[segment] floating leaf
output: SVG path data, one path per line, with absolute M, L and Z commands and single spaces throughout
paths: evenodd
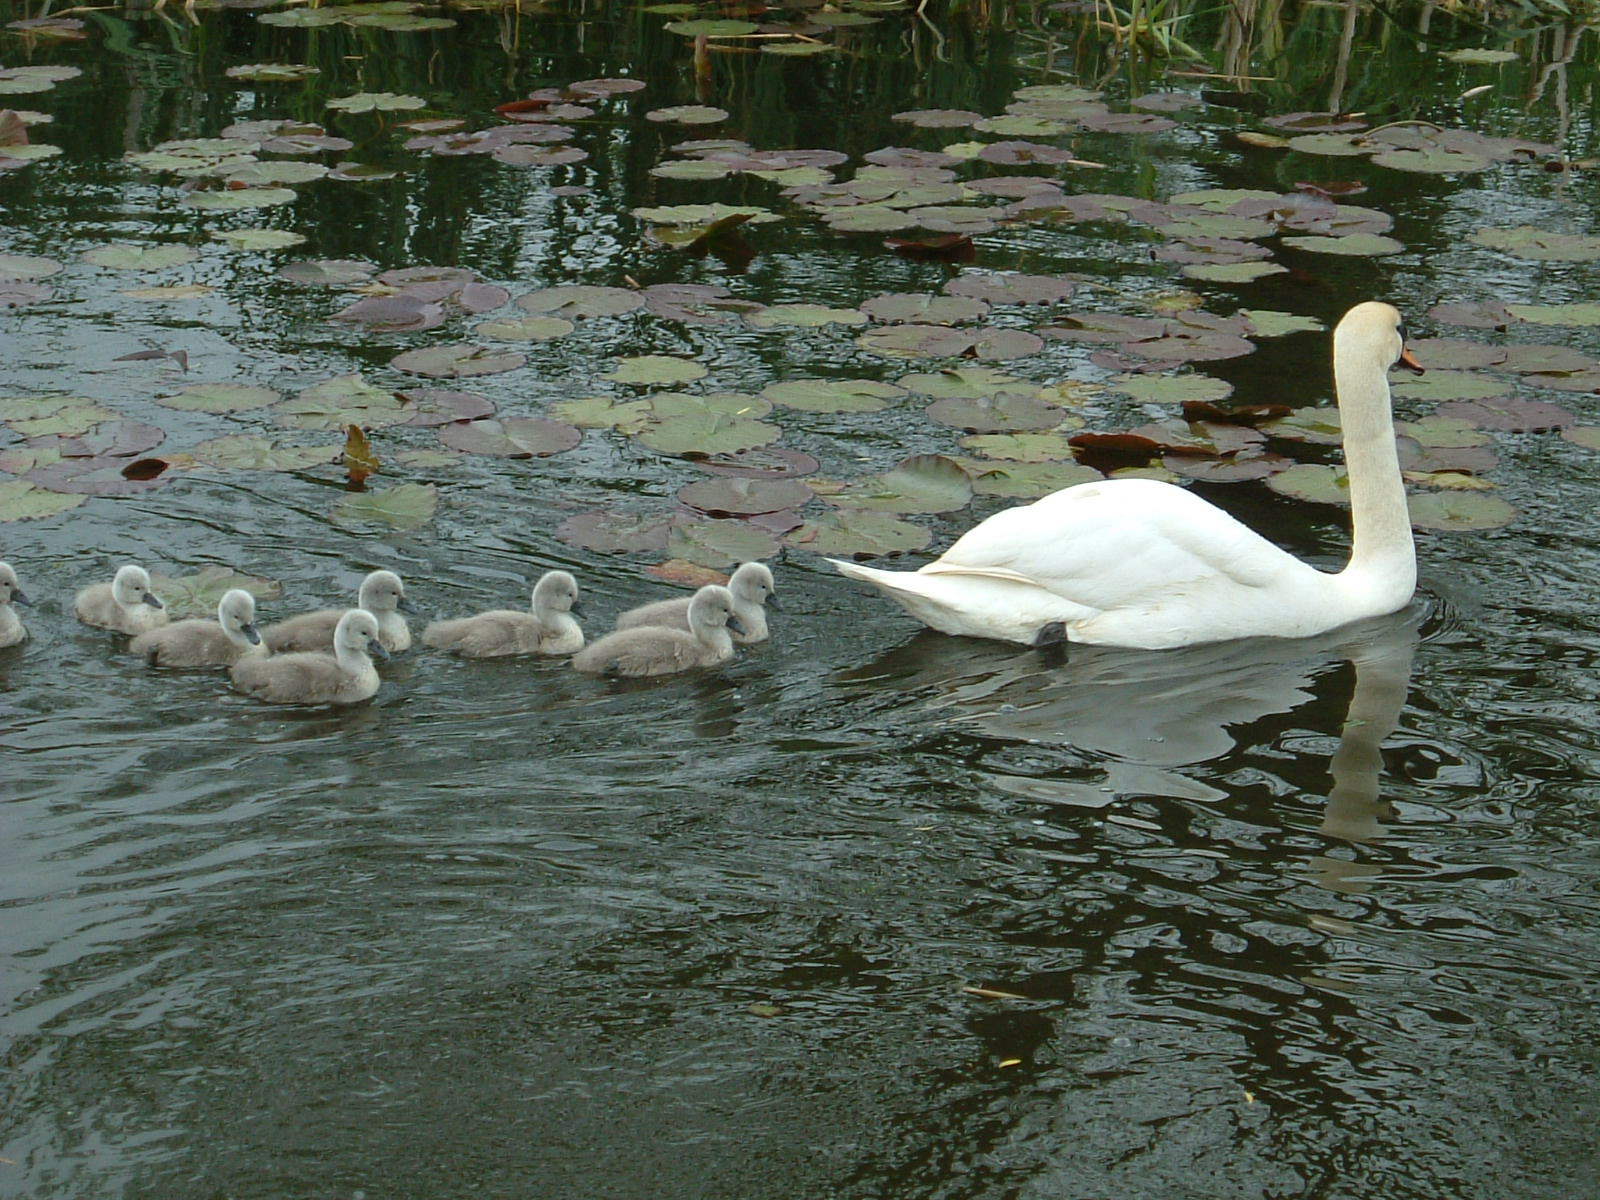
M 519 368 L 527 362 L 526 356 L 519 352 L 493 349 L 465 344 L 445 344 L 418 348 L 400 353 L 390 360 L 390 365 L 404 372 L 438 378 L 466 378 L 501 373 Z
M 211 239 L 224 242 L 235 249 L 246 251 L 265 251 L 281 249 L 304 243 L 307 239 L 303 234 L 285 230 L 266 228 L 220 230 L 211 232 Z
M 0 397 L 0 417 L 18 434 L 27 439 L 54 435 L 78 437 L 101 422 L 119 419 L 119 414 L 84 398 L 57 395 L 44 396 Z
M 855 309 L 843 309 L 807 304 L 778 304 L 746 315 L 745 320 L 757 329 L 768 329 L 789 327 L 814 328 L 829 324 L 839 324 L 849 326 L 861 326 L 867 323 L 867 316 Z
M 557 403 L 550 408 L 551 415 L 583 428 L 613 428 L 625 434 L 636 434 L 650 424 L 654 413 L 649 402 L 642 400 L 618 402 L 604 396 L 593 396 Z
M 576 426 L 541 418 L 507 417 L 500 419 L 488 419 L 446 424 L 439 428 L 439 439 L 446 445 L 467 453 L 511 457 L 548 456 L 575 448 L 583 437 Z
M 282 424 L 311 430 L 336 430 L 355 423 L 367 429 L 404 421 L 406 415 L 402 403 L 393 393 L 370 384 L 359 373 L 335 377 L 318 383 L 276 406 L 277 420 Z
M 520 318 L 505 318 L 483 321 L 473 327 L 473 332 L 478 336 L 497 340 L 520 341 L 544 341 L 567 335 L 575 329 L 573 322 L 557 317 L 529 316 Z
M 273 161 L 254 163 L 231 170 L 224 180 L 231 186 L 255 187 L 299 184 L 321 179 L 329 173 L 329 169 L 321 164 L 301 161 Z
M 408 483 L 385 489 L 356 493 L 348 493 L 341 497 L 332 510 L 332 518 L 340 524 L 380 524 L 403 530 L 416 529 L 427 523 L 434 516 L 438 501 L 437 489 L 432 485 Z
M 1600 325 L 1600 303 L 1589 303 L 1580 302 L 1554 305 L 1537 305 L 1513 304 L 1505 306 L 1505 311 L 1515 319 L 1543 325 L 1572 326 L 1591 326 Z
M 656 421 L 637 435 L 641 442 L 663 453 L 677 455 L 707 455 L 739 451 L 769 444 L 781 435 L 779 427 L 750 417 L 732 414 L 710 397 L 674 396 L 670 407 L 663 405 L 664 396 L 652 397 L 652 407 L 659 415 Z
M 1401 398 L 1423 400 L 1474 400 L 1508 395 L 1513 386 L 1506 380 L 1456 371 L 1434 370 L 1423 376 L 1396 382 L 1393 386 L 1394 395 Z
M 840 509 L 807 522 L 787 535 L 783 541 L 791 547 L 837 557 L 870 557 L 921 550 L 931 541 L 931 533 L 923 527 L 901 520 L 889 513 L 858 509 Z
M 419 109 L 425 106 L 424 98 L 410 95 L 383 92 L 379 93 L 360 93 L 326 101 L 326 107 L 351 113 L 402 111 Z
M 1074 460 L 1073 445 L 1066 433 L 1059 429 L 1055 431 L 976 435 L 962 439 L 960 444 L 965 448 L 992 458 L 1025 462 L 1069 462 Z M 1082 422 L 1074 418 L 1063 424 L 1063 430 L 1081 427 Z
M 1441 57 L 1450 61 L 1464 64 L 1483 65 L 1495 65 L 1515 61 L 1519 56 L 1512 51 L 1481 48 L 1466 48 L 1442 52 Z
M 274 579 L 243 574 L 224 566 L 208 565 L 189 575 L 169 576 L 155 572 L 151 573 L 152 590 L 157 592 L 174 619 L 190 617 L 209 617 L 214 620 L 218 605 L 225 592 L 235 589 L 245 590 L 259 601 L 276 599 L 282 595 L 282 584 Z
M 1338 237 L 1286 237 L 1282 239 L 1283 244 L 1313 253 L 1363 257 L 1373 257 L 1401 253 L 1405 248 L 1403 244 L 1391 238 L 1374 234 L 1355 234 Z
M 676 521 L 671 514 L 640 514 L 607 510 L 598 510 L 577 514 L 562 521 L 555 531 L 558 538 L 566 543 L 601 552 L 626 552 L 659 551 L 666 549 L 669 529 Z
M 747 450 L 709 456 L 705 458 L 694 460 L 693 465 L 704 472 L 741 477 L 800 477 L 810 475 L 817 471 L 819 464 L 814 457 L 803 452 L 783 447 L 763 446 Z
M 1490 159 L 1437 147 L 1429 147 L 1424 149 L 1401 149 L 1385 151 L 1374 155 L 1371 161 L 1377 165 L 1399 170 L 1429 174 L 1459 174 L 1486 170 L 1490 165 Z
M 1233 284 L 1249 283 L 1268 276 L 1287 273 L 1288 269 L 1276 263 L 1264 262 L 1236 262 L 1220 264 L 1192 264 L 1182 267 L 1183 276 L 1206 282 Z
M 1171 376 L 1140 374 L 1121 374 L 1109 381 L 1110 386 L 1141 401 L 1152 403 L 1215 402 L 1226 398 L 1234 392 L 1231 384 L 1213 377 L 1196 374 Z
M 1575 421 L 1573 414 L 1563 408 L 1542 402 L 1513 399 L 1485 399 L 1477 402 L 1440 404 L 1437 416 L 1459 419 L 1480 428 L 1514 432 L 1534 432 L 1560 428 Z
M 184 196 L 181 202 L 185 207 L 214 212 L 229 212 L 288 204 L 297 198 L 297 193 L 291 189 L 279 187 L 259 187 L 219 191 L 193 191 Z
M 724 109 L 701 105 L 679 105 L 654 110 L 644 113 L 647 120 L 659 123 L 671 123 L 687 125 L 706 125 L 718 123 L 727 119 L 730 114 Z
M 83 254 L 83 260 L 94 265 L 122 270 L 152 271 L 185 264 L 195 260 L 199 254 L 188 245 L 168 244 L 145 246 L 118 243 L 91 248 Z
M 943 288 L 949 295 L 970 297 L 992 304 L 1045 304 L 1059 302 L 1070 297 L 1076 286 L 1072 281 L 1060 277 L 1022 274 L 982 274 L 968 273 L 948 281 Z
M 0 279 L 12 280 L 45 278 L 57 273 L 63 268 L 63 264 L 57 260 L 45 257 L 4 253 L 0 253 Z
M 1442 491 L 1416 494 L 1407 497 L 1411 523 L 1419 528 L 1447 531 L 1483 530 L 1503 527 L 1516 518 L 1517 510 L 1499 496 L 1473 491 Z
M 986 302 L 968 297 L 928 295 L 917 293 L 892 293 L 874 297 L 862 303 L 859 309 L 874 321 L 899 323 L 916 322 L 941 325 L 952 325 L 981 319 L 989 312 L 989 306 Z
M 871 412 L 880 410 L 893 400 L 905 395 L 904 389 L 892 385 L 863 379 L 839 380 L 796 380 L 772 384 L 762 390 L 761 396 L 773 402 L 804 411 L 837 413 L 844 412 Z
M 341 457 L 342 463 L 346 470 L 348 482 L 359 487 L 371 474 L 381 471 L 381 465 L 364 431 L 356 424 L 347 427 L 347 436 Z
M 546 288 L 517 298 L 516 305 L 531 313 L 573 319 L 626 314 L 643 306 L 644 298 L 637 292 L 622 288 L 582 285 L 570 285 Z
M 743 37 L 756 32 L 759 27 L 752 22 L 729 19 L 707 19 L 670 22 L 664 27 L 666 31 L 677 35 L 694 38 L 703 37 Z
M 358 260 L 317 260 L 289 263 L 279 269 L 278 276 L 293 282 L 325 286 L 344 286 L 367 282 L 377 270 L 376 265 Z
M 24 479 L 0 480 L 0 522 L 44 518 L 72 509 L 83 503 L 86 497 L 81 494 L 69 494 L 39 488 Z
M 194 384 L 183 388 L 171 395 L 157 398 L 158 403 L 178 410 L 220 413 L 258 408 L 277 403 L 281 398 L 279 393 L 271 389 L 242 384 L 221 382 Z
M 232 435 L 204 441 L 190 451 L 198 462 L 218 468 L 275 471 L 302 471 L 332 463 L 339 453 L 339 447 L 332 443 L 319 446 L 280 445 L 260 436 Z
M 718 567 L 770 558 L 778 552 L 778 544 L 771 534 L 746 521 L 734 520 L 702 520 L 676 523 L 669 529 L 666 551 L 675 557 L 710 567 Z
M 410 415 L 404 423 L 409 426 L 431 427 L 462 421 L 481 419 L 492 416 L 496 410 L 492 401 L 476 393 L 439 389 L 424 388 L 397 393 L 397 398 L 409 406 Z
M 1029 386 L 1025 381 L 997 369 L 978 367 L 945 370 L 935 373 L 914 373 L 903 376 L 896 382 L 902 387 L 931 397 L 972 399 L 1004 392 L 1024 391 Z
M 295 82 L 319 73 L 321 68 L 305 65 L 268 63 L 258 63 L 227 68 L 224 73 L 226 77 L 257 82 Z
M 619 383 L 642 385 L 670 385 L 698 380 L 707 374 L 706 368 L 695 361 L 664 355 L 642 355 L 621 359 L 616 370 L 601 376 Z
M 1277 337 L 1299 332 L 1322 331 L 1325 327 L 1322 322 L 1314 318 L 1283 312 L 1268 310 L 1241 309 L 1239 313 L 1249 321 L 1251 335 L 1258 337 Z
M 971 479 L 958 462 L 943 455 L 925 454 L 908 458 L 886 473 L 861 480 L 840 491 L 830 499 L 837 505 L 900 513 L 933 513 L 953 511 L 967 506 L 973 497 Z
M 1491 439 L 1468 420 L 1434 415 L 1412 422 L 1395 422 L 1396 434 L 1411 438 L 1424 448 L 1459 448 L 1480 446 L 1488 443 Z
M 1345 468 L 1319 464 L 1300 464 L 1268 477 L 1267 486 L 1274 491 L 1294 498 L 1341 505 L 1349 505 L 1349 487 Z
M 1600 426 L 1571 425 L 1561 430 L 1561 437 L 1573 443 L 1594 450 L 1600 450 Z
M 991 462 L 983 460 L 959 460 L 972 476 L 973 491 L 977 494 L 1023 499 L 1037 498 L 1076 484 L 1100 480 L 1103 476 L 1094 468 L 1074 463 L 1042 462 Z
M 1486 228 L 1477 230 L 1470 237 L 1471 241 L 1524 259 L 1555 261 L 1591 261 L 1600 258 L 1600 238 L 1583 235 L 1560 234 L 1526 226 L 1520 226 L 1508 229 Z
M 801 507 L 813 497 L 811 489 L 798 481 L 782 478 L 753 478 L 725 476 L 688 484 L 679 490 L 678 496 L 683 503 L 716 517 L 742 516 L 774 512 Z
M 949 397 L 937 400 L 927 408 L 927 415 L 936 422 L 976 433 L 1044 430 L 1058 428 L 1069 419 L 1063 409 L 1049 402 L 1039 394 L 1025 392 L 1002 392 L 974 397 Z

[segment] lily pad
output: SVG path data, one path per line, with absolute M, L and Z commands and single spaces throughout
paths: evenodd
M 743 37 L 757 32 L 759 27 L 753 22 L 730 19 L 707 18 L 672 22 L 664 26 L 666 31 L 681 36 L 694 38 L 701 37 Z
M 541 418 L 508 417 L 451 423 L 439 427 L 439 439 L 447 446 L 467 453 L 520 458 L 553 455 L 576 447 L 581 441 L 582 433 L 576 426 Z
M 72 509 L 83 503 L 87 496 L 80 494 L 69 494 L 40 488 L 23 479 L 0 480 L 0 522 L 45 518 Z
M 376 265 L 360 260 L 315 260 L 289 263 L 279 269 L 278 276 L 293 282 L 323 286 L 344 286 L 367 282 L 377 271 Z
M 221 191 L 196 191 L 188 193 L 180 202 L 186 207 L 211 212 L 230 212 L 288 204 L 296 199 L 297 193 L 291 189 L 279 187 L 258 187 Z
M 324 430 L 342 429 L 353 424 L 368 428 L 396 423 L 406 418 L 403 403 L 391 392 L 370 384 L 359 373 L 331 378 L 304 390 L 294 397 L 275 406 L 276 419 L 282 424 L 305 429 Z
M 83 254 L 84 261 L 99 266 L 123 270 L 149 271 L 163 269 L 192 262 L 199 256 L 190 246 L 175 244 L 143 246 L 120 243 L 91 248 Z
M 915 551 L 926 547 L 931 540 L 930 530 L 902 520 L 889 513 L 860 509 L 840 509 L 807 522 L 785 536 L 784 541 L 790 547 L 836 557 L 863 558 Z
M 547 288 L 520 296 L 516 301 L 518 306 L 530 313 L 576 320 L 591 317 L 620 315 L 634 311 L 643 306 L 644 298 L 637 292 L 625 288 L 585 285 L 567 285 Z
M 221 413 L 259 408 L 277 403 L 282 397 L 274 389 L 234 383 L 220 382 L 189 385 L 168 396 L 156 398 L 158 403 L 177 410 Z
M 774 403 L 808 412 L 871 412 L 881 410 L 894 400 L 907 394 L 903 389 L 894 385 L 863 379 L 837 380 L 807 379 L 771 384 L 760 395 Z
M 1233 386 L 1225 381 L 1199 374 L 1178 375 L 1122 374 L 1109 381 L 1110 386 L 1141 401 L 1153 403 L 1216 402 L 1225 399 L 1233 393 Z
M 670 404 L 662 404 L 666 397 L 652 397 L 652 407 L 658 418 L 637 435 L 639 441 L 664 454 L 700 456 L 734 452 L 766 445 L 776 440 L 783 432 L 778 426 L 732 412 L 713 397 L 674 395 Z
M 974 435 L 961 440 L 962 447 L 991 458 L 1022 462 L 1072 462 L 1076 458 L 1066 430 L 1081 427 L 1082 422 L 1074 417 L 1053 431 Z
M 332 519 L 341 524 L 379 524 L 402 530 L 416 529 L 427 523 L 434 516 L 438 501 L 437 489 L 433 485 L 406 483 L 385 489 L 358 493 L 348 493 L 341 497 L 332 510 Z
M 189 617 L 215 617 L 218 604 L 225 592 L 235 589 L 245 590 L 258 601 L 276 599 L 282 595 L 282 585 L 277 580 L 240 573 L 228 567 L 211 564 L 189 575 L 171 576 L 151 572 L 152 588 L 161 598 L 174 619 Z
M 649 111 L 645 113 L 645 118 L 653 122 L 692 125 L 706 125 L 719 123 L 726 120 L 730 115 L 727 110 L 710 106 L 698 105 L 678 105 Z
M 663 551 L 667 545 L 669 530 L 676 520 L 672 514 L 642 514 L 616 511 L 607 509 L 579 513 L 562 521 L 556 529 L 556 536 L 564 542 L 592 550 L 611 553 L 623 552 Z
M 991 462 L 983 460 L 960 460 L 972 476 L 973 491 L 977 494 L 1023 499 L 1039 498 L 1066 487 L 1103 478 L 1100 472 L 1090 467 L 1074 463 L 1044 462 Z
M 1067 418 L 1065 411 L 1032 392 L 1003 392 L 970 398 L 952 397 L 937 400 L 926 409 L 927 415 L 936 422 L 975 433 L 1033 431 L 1058 428 Z
M 1506 380 L 1458 371 L 1434 370 L 1424 376 L 1398 381 L 1393 386 L 1393 394 L 1398 397 L 1420 400 L 1476 400 L 1504 396 L 1512 390 L 1512 385 Z
M 568 335 L 576 328 L 573 322 L 559 317 L 529 316 L 520 318 L 502 318 L 480 322 L 472 328 L 476 336 L 497 340 L 514 341 L 544 341 Z
M 642 385 L 670 385 L 698 380 L 708 374 L 705 366 L 691 360 L 664 355 L 642 355 L 622 359 L 615 370 L 602 376 L 619 383 Z
M 1481 48 L 1467 48 L 1442 52 L 1441 57 L 1453 62 L 1476 65 L 1495 65 L 1516 61 L 1519 56 L 1512 51 Z
M 669 528 L 666 550 L 673 557 L 710 567 L 722 567 L 749 561 L 759 561 L 774 556 L 780 547 L 772 535 L 749 522 L 738 520 L 699 520 L 675 523 Z
M 971 297 L 928 295 L 917 293 L 892 293 L 878 296 L 865 301 L 859 309 L 871 319 L 879 322 L 898 323 L 920 322 L 925 324 L 952 325 L 978 320 L 987 315 L 990 306 L 985 302 Z
M 1565 234 L 1542 230 L 1529 226 L 1519 226 L 1510 229 L 1486 228 L 1475 231 L 1469 239 L 1474 243 L 1496 249 L 1520 258 L 1538 261 L 1592 261 L 1600 258 L 1600 238 L 1584 235 Z
M 1436 415 L 1465 421 L 1479 428 L 1511 432 L 1534 432 L 1560 428 L 1575 421 L 1573 414 L 1565 409 L 1544 402 L 1513 399 L 1490 399 L 1469 403 L 1440 404 Z
M 801 507 L 813 497 L 811 489 L 798 481 L 784 478 L 753 478 L 722 476 L 688 484 L 679 490 L 678 497 L 683 503 L 715 517 L 742 516 L 774 512 Z
M 410 416 L 404 423 L 409 426 L 432 427 L 462 421 L 476 420 L 492 416 L 496 410 L 493 402 L 477 393 L 449 390 L 424 388 L 397 393 L 397 397 L 409 406 Z
M 1267 486 L 1274 491 L 1294 498 L 1347 506 L 1349 502 L 1349 486 L 1345 468 L 1321 464 L 1299 464 L 1267 478 Z
M 1275 263 L 1254 261 L 1217 264 L 1192 264 L 1182 267 L 1182 274 L 1187 277 L 1205 282 L 1232 284 L 1250 283 L 1265 277 L 1289 272 L 1287 268 Z
M 1389 237 L 1373 234 L 1354 234 L 1340 237 L 1286 237 L 1282 239 L 1282 244 L 1313 253 L 1360 257 L 1371 257 L 1384 256 L 1403 252 L 1405 248 L 1403 244 Z
M 119 414 L 85 398 L 57 395 L 40 396 L 0 397 L 0 419 L 6 422 L 14 432 L 28 439 L 56 435 L 73 437 L 81 435 L 101 422 L 119 419 Z
M 903 376 L 897 381 L 899 386 L 924 395 L 939 398 L 956 398 L 971 399 L 1006 392 L 1024 391 L 1029 385 L 1025 381 L 998 369 L 979 367 L 946 370 L 934 373 L 914 373 Z
M 780 304 L 769 306 L 764 309 L 746 314 L 745 320 L 756 329 L 793 328 L 815 328 L 830 324 L 861 326 L 867 324 L 867 316 L 856 309 L 844 309 L 808 304 Z
M 979 274 L 973 273 L 960 276 L 947 282 L 943 288 L 949 295 L 970 297 L 992 304 L 1047 304 L 1062 301 L 1070 297 L 1076 286 L 1073 282 L 1062 277 L 1022 274 Z
M 1428 174 L 1463 174 L 1487 169 L 1491 164 L 1487 158 L 1433 146 L 1425 148 L 1388 150 L 1374 155 L 1371 160 L 1374 164 L 1392 169 Z
M 619 402 L 603 396 L 592 396 L 557 403 L 549 409 L 552 416 L 584 428 L 602 428 L 615 429 L 625 434 L 636 434 L 648 426 L 654 417 L 649 401 L 640 400 Z
M 1517 515 L 1517 510 L 1500 496 L 1478 491 L 1439 491 L 1415 494 L 1408 497 L 1408 507 L 1413 527 L 1445 531 L 1464 531 L 1500 528 L 1510 523 Z
M 359 93 L 327 101 L 326 107 L 350 113 L 408 111 L 423 108 L 426 102 L 423 98 L 411 95 L 384 92 L 380 93 Z
M 191 452 L 196 461 L 216 468 L 274 471 L 301 471 L 327 465 L 337 460 L 343 444 L 330 443 L 322 446 L 282 445 L 263 437 L 250 435 L 232 435 L 208 440 L 192 448 Z
M 218 230 L 211 233 L 211 238 L 224 243 L 237 250 L 258 252 L 283 249 L 304 243 L 307 239 L 305 235 L 291 231 L 271 228 L 252 228 L 250 229 Z
M 935 513 L 953 511 L 968 506 L 973 495 L 970 477 L 957 461 L 942 455 L 926 454 L 909 457 L 886 473 L 861 480 L 846 487 L 829 499 L 835 505 L 901 513 Z
M 528 359 L 520 352 L 493 349 L 465 344 L 446 344 L 419 348 L 400 353 L 391 360 L 390 365 L 404 372 L 438 378 L 464 378 L 503 373 L 523 366 Z
M 1600 303 L 1586 303 L 1580 302 L 1554 305 L 1539 305 L 1513 304 L 1505 306 L 1508 314 L 1518 320 L 1541 325 L 1572 326 L 1600 326 Z
M 64 264 L 57 260 L 40 256 L 0 253 L 0 279 L 10 280 L 46 278 L 62 270 Z
M 1577 445 L 1593 450 L 1600 450 L 1600 426 L 1590 426 L 1575 425 L 1564 428 L 1561 432 L 1561 437 Z

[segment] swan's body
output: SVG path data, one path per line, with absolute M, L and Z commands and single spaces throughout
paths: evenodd
M 17 575 L 9 563 L 0 560 L 0 648 L 14 646 L 27 638 L 27 630 L 13 608 L 13 604 L 29 605 L 30 601 L 22 591 Z
M 372 657 L 389 657 L 380 640 L 378 620 L 366 609 L 347 609 L 336 625 L 333 639 L 334 653 L 298 652 L 272 656 L 250 656 L 238 660 L 230 672 L 236 690 L 272 704 L 350 704 L 368 699 L 377 692 L 380 682 Z
M 584 647 L 584 633 L 570 612 L 577 603 L 578 589 L 575 578 L 566 571 L 547 571 L 532 590 L 531 611 L 492 610 L 470 617 L 430 623 L 422 635 L 423 644 L 469 657 L 487 657 L 531 654 L 562 655 L 574 653 Z
M 134 635 L 166 625 L 171 619 L 164 606 L 151 590 L 150 577 L 144 569 L 135 565 L 125 565 L 118 570 L 111 582 L 88 586 L 77 593 L 74 603 L 74 613 L 81 622 L 96 627 Z
M 696 592 L 688 608 L 688 631 L 656 626 L 648 626 L 616 631 L 591 644 L 573 658 L 573 667 L 583 672 L 616 676 L 655 676 L 715 665 L 731 660 L 735 652 L 729 626 L 737 627 L 733 598 L 726 588 L 710 584 Z
M 735 642 L 751 644 L 766 640 L 769 634 L 765 605 L 770 601 L 776 609 L 775 585 L 770 569 L 760 562 L 746 562 L 735 570 L 727 586 L 734 602 L 735 613 L 744 632 L 733 634 Z M 660 626 L 689 630 L 688 612 L 692 596 L 649 604 L 626 611 L 617 618 L 616 629 L 621 630 L 646 626 Z
M 176 668 L 230 667 L 246 656 L 267 654 L 267 650 L 254 624 L 255 608 L 253 595 L 241 589 L 229 589 L 219 600 L 217 620 L 193 619 L 183 620 L 137 635 L 129 645 L 130 652 L 142 656 L 153 666 Z
M 399 652 L 410 648 L 412 640 L 408 625 L 401 612 L 410 608 L 400 576 L 386 570 L 377 570 L 365 577 L 358 591 L 357 606 L 373 614 L 379 625 L 381 643 L 386 651 Z M 347 609 L 332 608 L 302 614 L 271 625 L 261 631 L 265 643 L 273 653 L 311 651 L 334 652 L 334 631 Z
M 1353 552 L 1345 570 L 1329 574 L 1300 561 L 1225 513 L 1181 487 L 1138 478 L 1081 484 L 995 515 L 965 534 L 942 557 L 915 572 L 890 572 L 832 559 L 842 574 L 874 584 L 925 624 L 947 633 L 1030 643 L 1063 635 L 1069 641 L 1158 650 L 1246 636 L 1304 637 L 1404 607 L 1414 592 L 1416 571 L 1412 534 L 1393 433 L 1387 372 L 1397 361 L 1418 370 L 1404 349 L 1399 313 L 1389 305 L 1369 301 L 1348 311 L 1334 332 L 1334 373 L 1341 413 L 1353 520 Z

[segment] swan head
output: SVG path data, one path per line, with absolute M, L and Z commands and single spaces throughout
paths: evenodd
M 532 595 L 532 605 L 535 612 L 578 612 L 578 585 L 574 576 L 566 571 L 554 570 L 545 573 L 535 585 Z
M 751 561 L 740 565 L 734 572 L 728 585 L 729 591 L 738 599 L 753 602 L 758 605 L 769 604 L 775 609 L 779 608 L 776 596 L 774 579 L 770 570 L 765 564 Z
M 117 604 L 124 608 L 131 608 L 141 603 L 148 605 L 159 610 L 165 607 L 163 603 L 151 590 L 151 581 L 147 572 L 141 567 L 129 564 L 119 568 L 112 581 L 111 589 L 113 598 Z
M 735 615 L 733 596 L 727 588 L 717 585 L 708 585 L 699 589 L 691 600 L 688 615 L 690 625 L 692 629 L 728 627 L 736 632 L 744 633 L 744 628 Z
M 218 607 L 218 623 L 231 640 L 256 646 L 261 644 L 261 636 L 254 623 L 255 611 L 254 597 L 249 592 L 242 589 L 230 589 L 221 596 Z
M 404 586 L 399 576 L 392 571 L 378 570 L 370 573 L 364 578 L 358 593 L 358 606 L 372 613 L 385 613 L 397 611 L 414 611 L 405 596 Z
M 1397 309 L 1384 302 L 1368 301 L 1351 308 L 1338 323 L 1334 335 L 1335 358 L 1368 359 L 1375 357 L 1385 372 L 1397 364 L 1417 374 L 1423 373 L 1423 368 L 1406 348 L 1403 318 Z
M 387 660 L 390 656 L 379 640 L 380 631 L 376 617 L 364 607 L 346 611 L 340 619 L 334 632 L 334 646 L 337 656 L 352 654 Z
M 0 607 L 13 603 L 21 604 L 26 606 L 32 603 L 23 592 L 14 569 L 6 562 L 0 560 Z

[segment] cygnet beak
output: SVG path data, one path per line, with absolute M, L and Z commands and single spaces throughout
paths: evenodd
M 1425 369 L 1409 350 L 1403 348 L 1397 363 L 1414 374 L 1421 375 L 1425 373 Z
M 742 624 L 737 616 L 730 614 L 726 623 L 728 628 L 735 633 L 742 634 L 748 633 L 746 627 Z
M 581 616 L 586 615 L 580 601 L 574 600 L 570 605 L 568 611 L 575 616 Z
M 143 598 L 143 602 L 148 605 L 157 609 L 162 609 L 165 607 L 162 601 L 152 592 L 146 592 Z
M 261 644 L 261 637 L 256 626 L 252 623 L 245 623 L 240 626 L 240 631 L 251 645 L 257 645 Z
M 391 657 L 390 653 L 376 638 L 369 641 L 368 648 L 369 654 L 374 658 L 386 660 Z
M 19 587 L 13 590 L 11 600 L 12 603 L 18 604 L 31 607 L 32 602 Z
M 767 598 L 765 602 L 766 606 L 776 611 L 781 611 L 782 607 L 779 601 L 777 594 L 773 591 Z
M 416 606 L 411 603 L 408 598 L 402 595 L 398 600 L 396 606 L 397 610 L 406 613 L 413 613 L 417 611 Z

